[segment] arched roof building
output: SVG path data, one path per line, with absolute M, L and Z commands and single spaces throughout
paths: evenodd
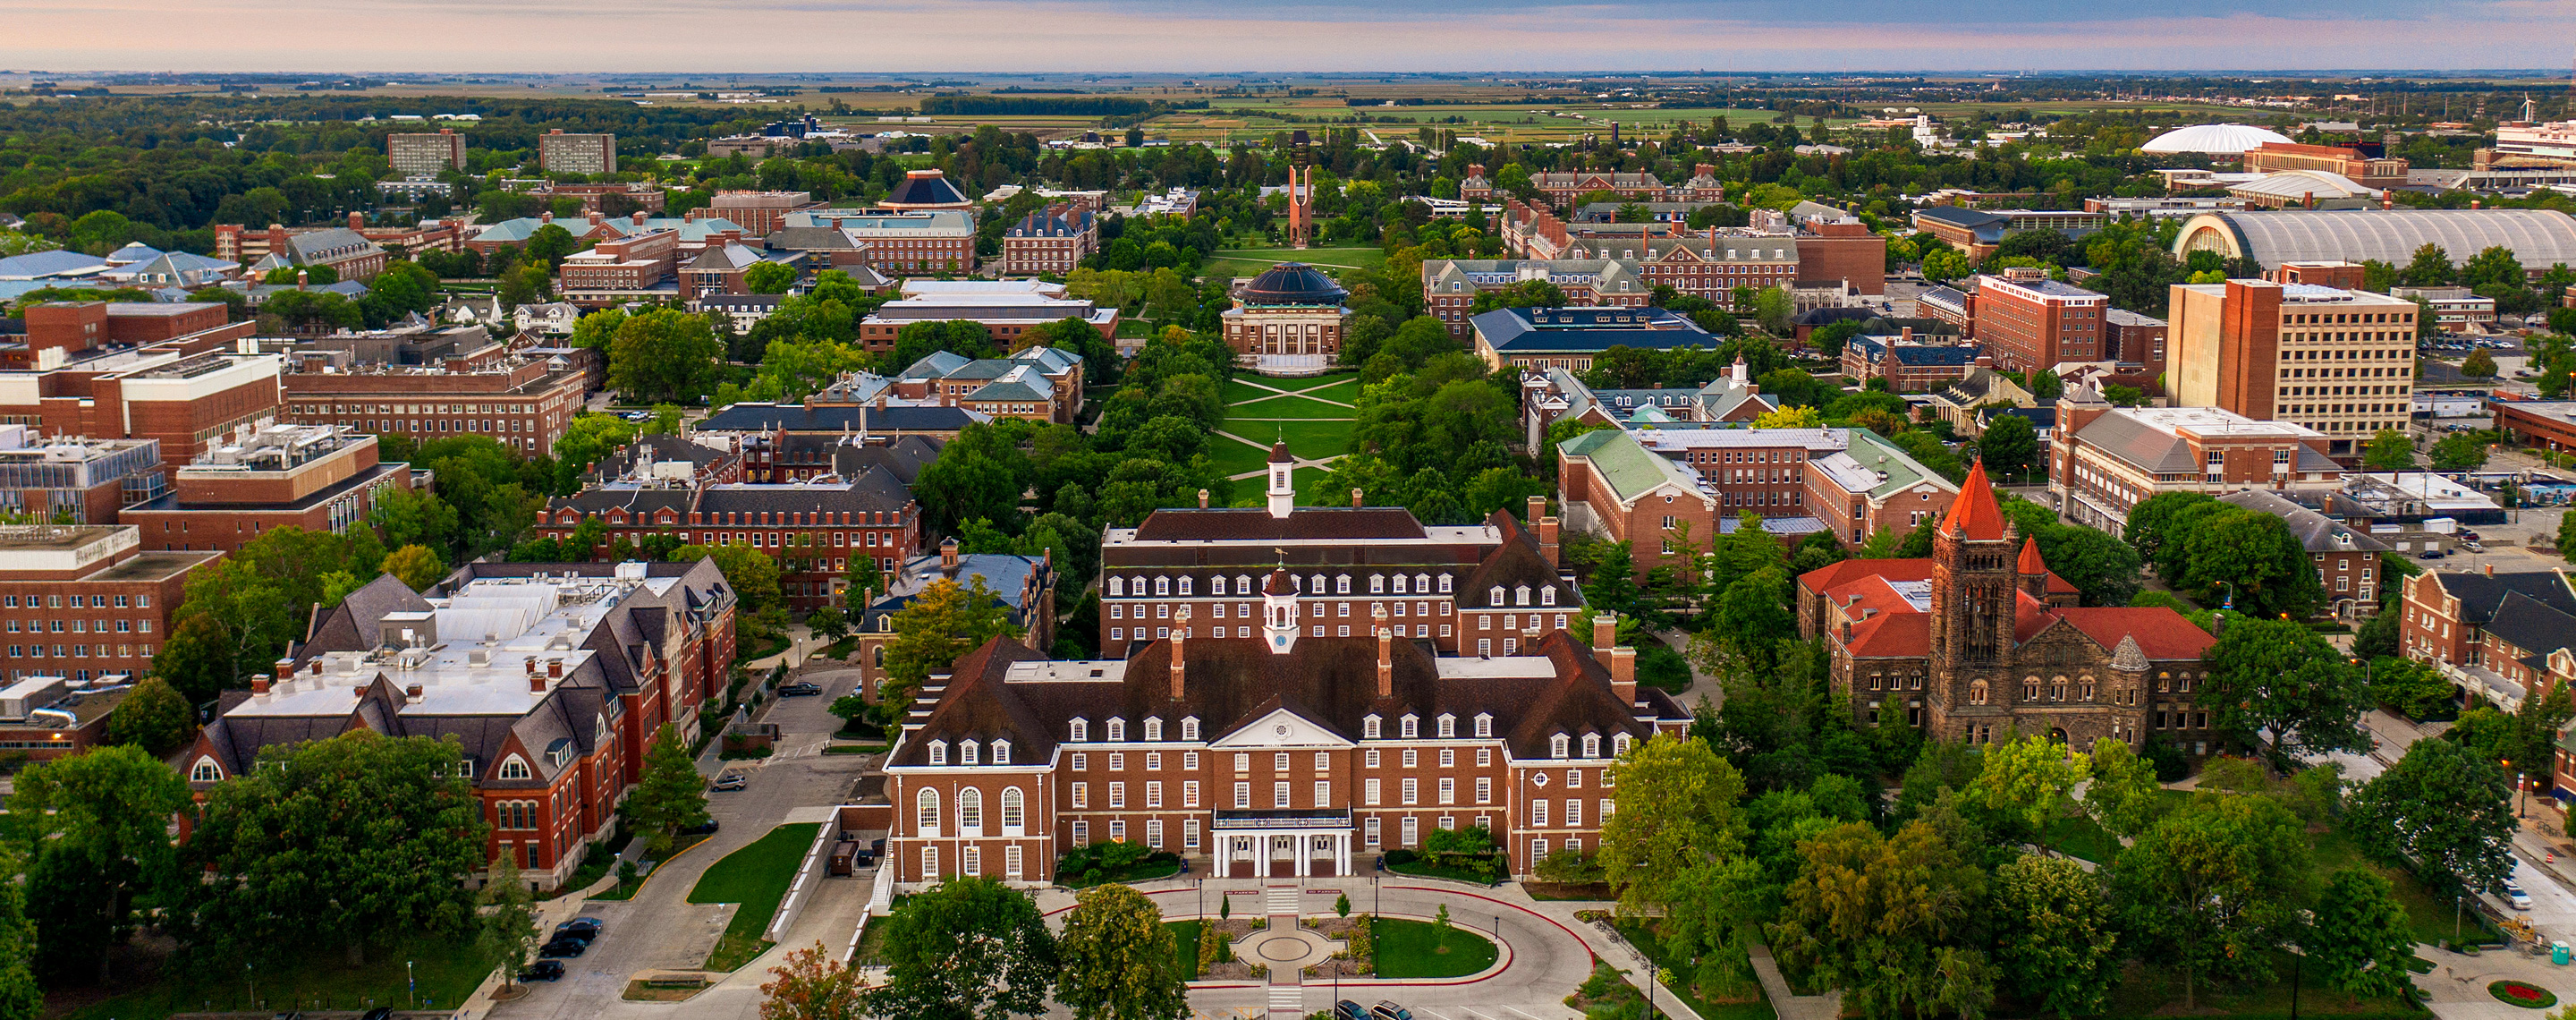
M 2205 124 L 2187 126 L 2163 133 L 2141 146 L 2139 151 L 2152 154 L 2183 153 L 2236 156 L 2267 143 L 2290 143 L 2292 139 L 2271 130 L 2242 124 Z
M 2249 257 L 2269 269 L 2287 262 L 2379 260 L 2403 266 L 2423 244 L 2437 244 L 2458 264 L 2489 247 L 2500 246 L 2512 251 L 2525 268 L 2535 274 L 2560 261 L 2576 266 L 2576 219 L 2557 211 L 2512 209 L 2462 210 L 2401 209 L 2397 210 L 2226 211 L 2195 215 L 2182 226 L 2173 251 L 2178 258 L 2203 249 L 2231 257 Z

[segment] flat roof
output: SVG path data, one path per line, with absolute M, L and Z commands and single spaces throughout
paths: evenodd
M 144 551 L 101 572 L 81 579 L 87 581 L 149 582 L 167 580 L 223 555 L 212 551 Z

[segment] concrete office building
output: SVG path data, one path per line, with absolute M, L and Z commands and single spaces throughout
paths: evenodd
M 568 134 L 557 128 L 538 138 L 539 167 L 544 171 L 591 174 L 615 173 L 617 169 L 616 136 L 612 134 Z
M 2290 421 L 2331 436 L 2330 456 L 2352 458 L 2379 429 L 2404 427 L 2411 413 L 2417 308 L 2414 302 L 2364 291 L 2254 280 L 2232 280 L 2222 284 L 2185 284 L 2172 287 L 2166 377 L 2177 406 L 2222 408 L 2253 419 Z
M 2103 360 L 2107 334 L 2105 314 L 2109 309 L 2107 295 L 2050 280 L 2034 271 L 2007 269 L 2004 275 L 1977 276 L 1972 336 L 1985 347 L 1997 368 L 2024 372 L 2046 369 L 2062 362 Z
M 449 129 L 442 129 L 436 133 L 391 133 L 386 137 L 387 160 L 392 169 L 406 176 L 421 175 L 434 176 L 445 170 L 466 168 L 467 138 Z

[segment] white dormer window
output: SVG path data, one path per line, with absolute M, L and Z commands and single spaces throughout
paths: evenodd
M 1552 585 L 1540 589 L 1541 606 L 1552 606 L 1556 604 L 1556 590 Z
M 932 741 L 929 746 L 929 763 L 933 765 L 947 765 L 947 745 L 945 741 Z
M 1107 721 L 1106 738 L 1108 742 L 1122 742 L 1126 739 L 1125 732 L 1125 724 L 1122 718 L 1114 717 Z
M 1144 721 L 1144 740 L 1149 741 L 1160 741 L 1162 737 L 1162 723 L 1159 717 L 1150 717 Z
M 1235 579 L 1234 594 L 1243 595 L 1248 595 L 1253 593 L 1252 581 L 1247 575 L 1238 575 Z
M 1441 594 L 1451 594 L 1453 581 L 1451 575 L 1444 573 L 1438 577 L 1438 589 Z
M 1600 736 L 1596 734 L 1586 734 L 1583 740 L 1583 758 L 1598 758 L 1600 754 Z
M 1010 764 L 1010 743 L 1006 740 L 996 740 L 991 746 L 993 764 L 1000 765 Z
M 505 780 L 525 780 L 531 778 L 531 771 L 527 763 L 514 755 L 502 763 L 499 769 L 498 778 Z
M 1406 576 L 1398 574 L 1393 577 L 1393 593 L 1400 594 L 1408 594 L 1408 582 Z
M 1503 605 L 1507 603 L 1507 597 L 1505 588 L 1501 586 L 1495 586 L 1490 589 L 1489 596 L 1489 603 L 1493 605 Z
M 1069 739 L 1074 742 L 1084 742 L 1088 740 L 1088 725 L 1086 719 L 1076 718 L 1071 721 Z
M 1444 713 L 1437 718 L 1438 736 L 1442 738 L 1452 738 L 1456 736 L 1456 720 L 1454 714 Z
M 1112 597 L 1123 597 L 1125 593 L 1125 586 L 1124 579 L 1112 576 L 1108 582 L 1108 594 Z
M 1227 582 L 1223 576 L 1212 577 L 1210 583 L 1210 594 L 1223 596 L 1228 593 Z
M 1490 738 L 1493 734 L 1493 716 L 1487 713 L 1480 713 L 1474 718 L 1475 730 L 1475 736 L 1479 738 Z
M 1177 586 L 1177 594 L 1187 596 L 1192 594 L 1192 578 L 1184 576 L 1178 579 Z
M 216 782 L 222 778 L 221 769 L 211 757 L 202 757 L 191 767 L 190 780 L 194 782 Z
M 1515 588 L 1515 605 L 1526 606 L 1531 603 L 1531 588 L 1525 584 Z
M 1419 736 L 1418 716 L 1408 713 L 1400 719 L 1400 733 L 1405 738 L 1415 738 Z
M 1614 756 L 1625 756 L 1632 742 L 1630 735 L 1624 733 L 1613 736 L 1612 751 Z
M 1320 574 L 1312 576 L 1306 591 L 1319 595 L 1326 591 L 1326 578 Z
M 959 759 L 961 765 L 974 765 L 979 764 L 979 744 L 975 741 L 970 740 L 963 742 L 959 745 L 960 755 Z
M 1351 593 L 1351 582 L 1348 574 L 1336 575 L 1335 582 L 1335 593 L 1340 594 Z
M 1156 595 L 1170 595 L 1170 578 L 1159 576 L 1154 579 L 1154 590 Z
M 1414 580 L 1414 588 L 1416 593 L 1430 593 L 1430 576 L 1423 574 L 1417 574 Z
M 1200 733 L 1199 721 L 1194 717 L 1185 717 L 1181 723 L 1181 739 L 1185 741 L 1195 741 L 1199 739 Z
M 1564 759 L 1569 757 L 1570 741 L 1568 736 L 1564 734 L 1557 734 L 1551 738 L 1551 757 L 1557 759 Z
M 1363 721 L 1363 735 L 1365 739 L 1378 739 L 1381 735 L 1382 720 L 1379 716 L 1372 714 L 1365 717 Z
M 1369 579 L 1369 590 L 1371 594 L 1380 594 L 1385 592 L 1385 576 L 1373 574 Z

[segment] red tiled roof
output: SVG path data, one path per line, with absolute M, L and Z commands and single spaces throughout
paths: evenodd
M 2047 567 L 2034 537 L 2026 537 L 2017 562 L 2017 572 L 2024 574 L 2033 574 L 2047 572 Z
M 2014 642 L 2018 645 L 2026 642 L 2057 621 L 2060 617 L 2044 603 L 2024 591 L 2016 590 Z
M 2003 540 L 2005 522 L 1979 458 L 1960 487 L 1960 494 L 1937 529 L 1942 533 L 1973 540 Z
M 1926 581 L 1933 576 L 1933 561 L 1928 558 L 1903 558 L 1899 559 L 1850 559 L 1800 575 L 1799 586 L 1809 591 L 1826 592 L 1855 580 L 1868 577 L 1877 577 L 1892 581 Z
M 2115 648 L 2123 636 L 2135 638 L 2141 651 L 2149 660 L 2162 661 L 2198 659 L 2215 641 L 2214 637 L 2171 609 L 2162 607 L 2069 607 L 2053 611 L 2107 649 Z
M 1854 658 L 1898 658 L 1923 657 L 1929 654 L 1930 614 L 1908 612 L 1891 615 L 1881 615 L 1852 625 L 1851 640 L 1845 645 Z
M 1828 590 L 1825 594 L 1835 607 L 1851 618 L 1860 619 L 1873 615 L 1906 614 L 1919 612 L 1909 600 L 1895 590 L 1884 576 L 1871 576 Z

